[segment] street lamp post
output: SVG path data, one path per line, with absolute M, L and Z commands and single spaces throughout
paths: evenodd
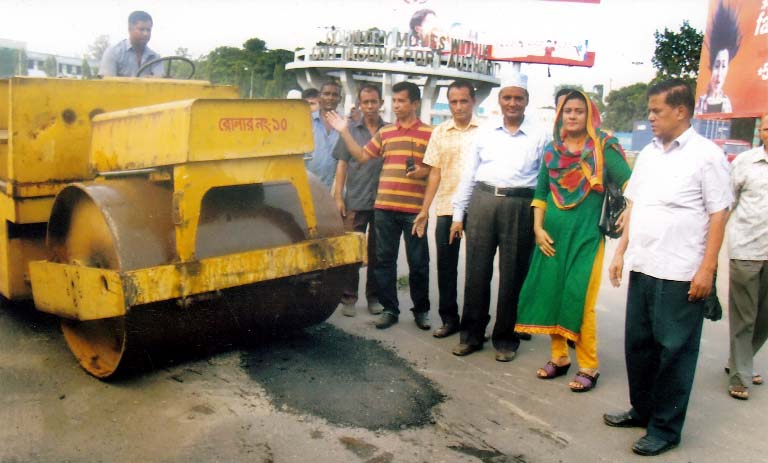
M 250 67 L 250 71 L 249 92 L 249 99 L 253 99 L 253 87 L 254 67 Z M 249 70 L 249 67 L 244 67 L 244 70 L 247 71 Z

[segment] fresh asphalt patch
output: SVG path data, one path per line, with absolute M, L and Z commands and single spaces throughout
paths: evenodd
M 270 396 L 276 408 L 317 416 L 335 425 L 358 427 L 374 430 L 398 430 L 433 423 L 432 408 L 446 399 L 430 380 L 415 371 L 410 364 L 376 341 L 349 334 L 326 323 L 297 333 L 288 338 L 276 339 L 263 345 L 253 346 L 241 356 L 242 365 L 252 379 L 259 382 Z

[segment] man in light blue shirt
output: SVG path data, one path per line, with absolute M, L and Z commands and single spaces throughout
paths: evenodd
M 119 42 L 105 51 L 99 69 L 99 76 L 112 76 L 135 77 L 139 69 L 147 63 L 161 57 L 157 53 L 147 47 L 151 34 L 153 23 L 151 16 L 143 11 L 134 11 L 129 16 L 129 38 Z M 162 63 L 157 63 L 142 72 L 142 77 L 161 77 L 164 71 Z
M 322 84 L 320 88 L 319 109 L 312 113 L 312 127 L 314 138 L 314 151 L 309 155 L 309 159 L 306 163 L 307 170 L 317 176 L 323 184 L 330 190 L 333 184 L 336 170 L 337 161 L 332 154 L 340 134 L 326 122 L 325 114 L 331 111 L 335 111 L 341 99 L 341 92 L 339 84 L 334 81 L 329 81 Z
M 453 200 L 453 216 L 449 240 L 462 235 L 467 214 L 466 272 L 463 313 L 460 324 L 460 343 L 453 350 L 454 355 L 463 356 L 481 349 L 484 342 L 485 329 L 489 321 L 490 287 L 496 250 L 499 249 L 499 286 L 496 320 L 491 339 L 496 352 L 496 361 L 506 362 L 513 359 L 519 346 L 520 338 L 515 331 L 519 293 L 526 276 L 534 241 L 531 204 L 544 149 L 549 140 L 548 132 L 537 126 L 524 114 L 528 102 L 527 77 L 517 73 L 513 78 L 503 83 L 499 93 L 499 103 L 503 118 L 497 123 L 479 129 L 472 147 L 465 157 L 465 165 L 461 180 Z

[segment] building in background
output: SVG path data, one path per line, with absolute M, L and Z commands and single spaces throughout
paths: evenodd
M 95 60 L 51 54 L 26 50 L 26 46 L 24 42 L 9 40 L 0 38 L 0 77 L 7 77 L 15 75 L 24 75 L 41 77 L 48 76 L 75 78 L 89 77 L 89 70 L 91 75 L 95 75 L 99 63 Z M 87 69 L 83 68 L 87 64 Z
M 361 83 L 369 82 L 381 85 L 384 104 L 382 117 L 386 120 L 394 120 L 391 105 L 392 85 L 407 80 L 421 87 L 422 95 L 420 117 L 422 121 L 430 122 L 441 113 L 434 114 L 433 109 L 441 90 L 457 79 L 468 80 L 475 88 L 478 105 L 490 94 L 491 89 L 499 85 L 497 74 L 500 65 L 489 60 L 490 46 L 467 40 L 443 36 L 434 38 L 429 47 L 423 45 L 415 35 L 395 29 L 388 31 L 377 29 L 347 31 L 330 28 L 322 41 L 295 51 L 294 62 L 286 64 L 286 69 L 295 71 L 299 85 L 304 89 L 310 87 L 319 88 L 323 81 L 332 78 L 340 82 L 344 92 L 343 108 L 346 113 L 354 106 L 358 88 Z

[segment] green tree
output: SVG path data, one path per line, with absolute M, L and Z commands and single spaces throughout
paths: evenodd
M 652 62 L 657 71 L 655 81 L 671 78 L 680 78 L 694 85 L 698 75 L 699 63 L 703 39 L 703 33 L 690 26 L 688 21 L 684 21 L 678 32 L 665 28 L 663 32 L 656 30 L 654 34 L 656 45 L 654 56 Z
M 16 75 L 27 75 L 27 57 L 26 52 L 22 49 L 0 47 L 0 77 L 6 77 Z
M 24 49 L 19 49 L 17 57 L 18 55 L 17 75 L 25 76 L 28 75 L 28 57 Z
M 101 61 L 103 55 L 110 46 L 109 39 L 109 35 L 99 35 L 92 44 L 88 46 L 89 51 L 88 55 L 93 59 L 97 61 Z
M 58 77 L 58 65 L 57 61 L 55 57 L 51 55 L 49 55 L 44 62 L 44 66 L 43 70 L 48 77 Z
M 196 64 L 198 68 L 196 75 L 215 83 L 236 85 L 240 86 L 242 96 L 247 96 L 252 93 L 255 98 L 273 97 L 284 97 L 287 91 L 294 88 L 298 88 L 295 75 L 292 71 L 285 71 L 285 64 L 293 60 L 293 52 L 281 49 L 271 50 L 266 46 L 266 42 L 257 38 L 251 38 L 244 43 L 242 48 L 228 47 L 218 47 L 199 59 Z
M 15 49 L 3 47 L 0 47 L 0 76 L 5 77 L 14 75 L 16 71 L 17 65 L 16 66 L 17 58 L 17 52 Z
M 267 51 L 266 42 L 260 39 L 256 38 L 250 38 L 243 44 L 243 48 L 248 52 L 257 55 Z
M 84 58 L 81 65 L 82 70 L 82 74 L 81 78 L 84 79 L 89 79 L 93 78 L 93 73 L 87 59 L 85 58 Z
M 177 61 L 171 61 L 171 70 L 170 75 L 173 77 L 182 77 L 186 78 L 189 74 L 190 70 L 189 64 L 183 62 Z M 192 59 L 188 49 L 189 48 L 182 47 L 178 47 L 174 53 L 175 56 L 179 56 Z M 197 64 L 196 66 L 195 75 L 191 76 L 194 78 L 199 72 L 197 70 Z
M 607 103 L 602 125 L 604 128 L 622 132 L 627 132 L 632 130 L 634 121 L 646 119 L 647 103 L 646 93 L 649 85 L 642 83 L 637 83 L 632 85 L 616 90 L 610 92 L 606 100 Z

